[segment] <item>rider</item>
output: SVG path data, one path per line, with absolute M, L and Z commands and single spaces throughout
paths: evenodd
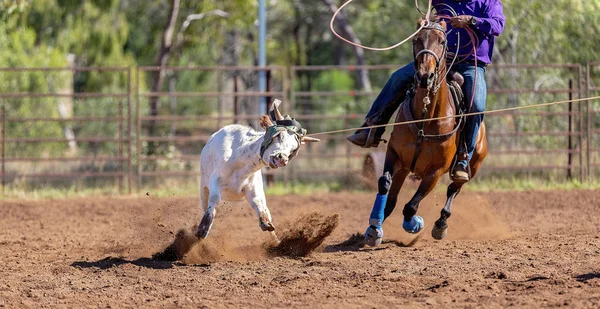
M 505 18 L 500 0 L 433 0 L 432 5 L 436 10 L 438 15 L 444 15 L 451 16 L 447 31 L 447 37 L 448 51 L 455 52 L 460 43 L 457 59 L 465 59 L 451 68 L 464 76 L 465 82 L 463 87 L 467 103 L 473 102 L 469 112 L 481 112 L 485 110 L 487 90 L 485 79 L 486 66 L 491 62 L 495 36 L 500 35 L 504 28 Z M 400 103 L 404 101 L 406 93 L 414 79 L 415 71 L 414 63 L 412 62 L 393 73 L 371 107 L 365 118 L 364 126 L 387 124 Z M 484 118 L 482 114 L 467 117 L 464 129 L 467 152 L 467 158 L 459 160 L 455 166 L 454 179 L 460 181 L 469 181 L 469 175 L 467 169 L 468 163 L 473 154 L 480 125 Z M 386 128 L 381 126 L 374 131 L 373 138 L 369 138 L 369 129 L 362 129 L 347 137 L 350 142 L 364 148 L 377 147 Z M 475 53 L 467 31 L 462 28 L 469 28 L 474 30 L 477 45 Z

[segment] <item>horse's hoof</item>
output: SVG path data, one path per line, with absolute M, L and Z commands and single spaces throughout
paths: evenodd
M 432 237 L 437 240 L 441 240 L 446 237 L 447 233 L 447 226 L 444 228 L 438 228 L 435 224 L 434 226 L 431 233 Z
M 402 226 L 406 232 L 415 234 L 419 232 L 423 229 L 424 225 L 424 221 L 422 217 L 414 215 L 410 221 L 404 221 L 402 225 Z
M 448 225 L 445 220 L 441 221 L 443 219 L 438 219 L 440 220 L 436 221 L 433 227 L 432 232 L 432 237 L 437 240 L 441 240 L 442 239 L 447 235 L 447 231 Z
M 260 222 L 260 226 L 263 231 L 274 231 L 275 229 L 274 225 L 270 222 Z
M 382 241 L 383 235 L 383 231 L 381 227 L 369 226 L 366 231 L 365 233 L 364 240 L 366 244 L 372 247 L 376 247 L 380 245 Z

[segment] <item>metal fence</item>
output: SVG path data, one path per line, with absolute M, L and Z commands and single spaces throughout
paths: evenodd
M 600 164 L 600 102 L 597 100 L 593 101 L 590 100 L 586 101 L 587 109 L 587 157 L 587 165 L 588 175 L 591 177 L 595 177 L 599 176 Z M 586 97 L 598 96 L 600 93 L 600 62 L 588 62 L 586 70 L 586 81 L 587 86 L 586 93 Z
M 384 85 L 389 75 L 399 67 L 395 65 L 374 66 L 208 67 L 68 68 L 22 68 L 0 69 L 0 176 L 3 188 L 60 179 L 67 185 L 75 182 L 89 186 L 100 185 L 91 179 L 111 179 L 118 189 L 132 191 L 134 179 L 138 189 L 168 177 L 195 177 L 199 175 L 198 156 L 204 143 L 213 132 L 225 125 L 235 123 L 257 126 L 259 116 L 266 108 L 260 101 L 261 96 L 268 103 L 277 97 L 283 101 L 282 109 L 303 124 L 311 133 L 360 126 L 364 116 L 380 88 L 361 92 L 355 75 L 361 70 L 368 70 L 372 85 Z M 549 175 L 554 178 L 583 178 L 596 175 L 600 158 L 600 104 L 596 101 L 587 101 L 487 116 L 489 152 L 481 177 L 531 175 Z M 487 68 L 488 92 L 488 110 L 583 97 L 584 93 L 589 97 L 600 93 L 600 62 L 590 62 L 585 70 L 579 65 L 494 65 Z M 323 142 L 305 146 L 293 164 L 284 169 L 265 171 L 271 179 L 283 181 L 336 179 L 364 174 L 364 158 L 381 158 L 370 151 L 353 146 L 344 140 L 347 134 L 336 134 L 322 137 Z M 79 82 L 93 79 L 113 85 L 98 90 L 82 88 Z M 257 91 L 257 74 L 265 70 L 268 80 L 267 92 Z M 159 73 L 165 84 L 159 90 L 151 83 Z M 375 150 L 384 151 L 385 144 Z
M 481 177 L 497 174 L 501 176 L 508 173 L 531 174 L 542 172 L 557 174 L 555 177 L 584 178 L 582 141 L 584 136 L 582 103 L 572 103 L 559 106 L 548 107 L 543 110 L 530 110 L 514 112 L 486 118 L 489 153 Z M 347 89 L 340 89 L 340 85 L 331 85 L 332 89 L 327 89 L 315 82 L 324 76 L 332 75 L 324 80 L 336 78 L 335 72 L 367 70 L 376 84 L 383 85 L 389 76 L 399 66 L 311 66 L 291 67 L 291 81 L 312 78 L 313 87 L 318 89 L 305 90 L 307 83 L 293 83 L 294 87 L 290 98 L 300 115 L 296 118 L 309 120 L 308 127 L 319 131 L 360 126 L 364 115 L 379 91 L 356 91 L 354 85 Z M 580 65 L 494 65 L 487 68 L 488 88 L 488 109 L 495 109 L 581 97 L 582 70 Z M 304 155 L 304 159 L 320 167 L 320 173 L 356 173 L 360 171 L 361 163 L 372 158 L 365 150 L 352 146 L 344 140 L 347 132 L 326 137 L 327 144 Z M 339 153 L 332 158 L 344 157 L 346 169 L 331 163 L 331 156 L 322 156 L 335 150 L 338 145 L 345 148 L 345 153 Z M 325 115 L 324 107 L 333 109 L 340 104 L 339 113 L 335 115 Z M 381 144 L 377 151 L 384 151 L 386 146 Z M 318 124 L 309 123 L 316 119 Z M 545 78 L 552 75 L 553 79 Z
M 113 178 L 120 191 L 126 181 L 127 188 L 131 188 L 131 166 L 132 162 L 131 141 L 131 68 L 109 67 L 95 68 L 0 68 L 0 79 L 3 83 L 0 98 L 1 140 L 0 175 L 3 191 L 8 183 L 15 183 L 28 178 L 30 183 L 42 186 L 50 180 L 66 180 L 68 184 L 75 179 L 82 181 L 94 178 Z M 79 78 L 114 78 L 122 80 L 123 88 L 108 92 L 81 91 L 74 93 L 74 85 Z M 39 92 L 39 88 L 44 88 L 45 92 Z M 101 126 L 108 130 L 98 130 Z
M 486 118 L 487 133 L 489 149 L 482 175 L 496 171 L 509 171 L 529 174 L 544 171 L 550 171 L 560 177 L 584 179 L 583 146 L 584 131 L 583 124 L 584 114 L 583 109 L 584 103 L 579 102 L 505 113 Z M 583 81 L 581 65 L 544 65 L 520 64 L 518 65 L 493 65 L 488 68 L 488 109 L 493 102 L 492 110 L 517 106 L 581 98 Z
M 252 124 L 255 128 L 261 114 L 266 108 L 260 105 L 260 97 L 264 97 L 266 102 L 271 102 L 271 98 L 280 98 L 286 104 L 287 77 L 285 68 L 276 66 L 261 67 L 236 67 L 223 66 L 219 67 L 139 67 L 137 71 L 136 97 L 137 145 L 138 164 L 137 165 L 138 187 L 143 186 L 146 179 L 169 176 L 199 176 L 198 162 L 200 150 L 212 133 L 227 124 L 238 123 Z M 149 74 L 165 74 L 169 80 L 161 91 L 146 91 L 139 84 Z M 266 72 L 267 82 L 267 92 L 260 92 L 257 88 L 258 72 Z M 178 86 L 177 80 L 186 79 L 203 79 L 205 83 L 188 87 Z M 189 106 L 183 109 L 177 107 L 183 105 Z M 265 174 L 275 174 L 272 170 Z

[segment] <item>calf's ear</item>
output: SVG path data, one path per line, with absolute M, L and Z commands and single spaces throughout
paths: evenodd
M 260 122 L 260 126 L 264 129 L 266 129 L 271 126 L 273 125 L 273 123 L 270 118 L 269 116 L 263 115 L 262 117 L 261 115 L 259 122 Z

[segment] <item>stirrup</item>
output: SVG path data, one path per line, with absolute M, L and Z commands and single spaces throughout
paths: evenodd
M 467 172 L 467 178 L 469 179 L 458 179 L 456 176 L 456 170 L 458 166 L 458 162 L 455 162 L 451 168 L 449 175 L 451 181 L 456 182 L 467 182 L 471 180 L 472 176 L 470 165 L 468 162 L 467 165 L 465 169 L 466 174 Z
M 376 135 L 376 130 L 375 128 L 371 128 L 368 132 L 368 136 L 364 145 L 363 148 L 376 148 L 378 147 L 380 142 L 388 143 L 387 142 L 387 140 L 381 138 L 377 138 Z

